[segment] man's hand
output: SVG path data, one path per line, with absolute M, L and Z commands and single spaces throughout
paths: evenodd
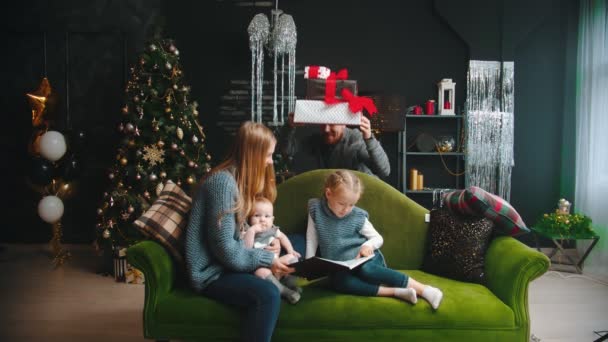
M 367 140 L 371 138 L 372 137 L 371 124 L 371 123 L 368 118 L 363 115 L 362 115 L 361 119 L 361 123 L 359 128 L 362 133 L 364 139 Z
M 356 258 L 365 257 L 374 254 L 373 248 L 367 245 L 363 245 L 360 249 L 360 250 Z
M 272 252 L 277 255 L 279 255 L 281 248 L 280 242 L 279 239 L 273 239 L 273 241 L 264 249 L 271 252 Z

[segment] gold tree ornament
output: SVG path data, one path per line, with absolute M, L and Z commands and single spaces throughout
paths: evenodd
M 155 189 L 155 192 L 157 196 L 161 196 L 160 195 L 164 187 L 164 185 L 161 181 L 160 184 L 159 182 Z
M 147 161 L 150 165 L 151 166 L 155 166 L 158 164 L 162 164 L 164 161 L 164 157 L 165 151 L 161 149 L 156 145 L 146 145 L 148 146 L 144 146 L 143 159 Z
M 51 93 L 51 87 L 49 81 L 45 76 L 42 80 L 39 86 L 34 92 L 26 94 L 30 103 L 32 107 L 31 114 L 32 112 L 32 125 L 35 127 L 41 126 L 44 122 L 44 114 L 46 106 L 47 100 Z

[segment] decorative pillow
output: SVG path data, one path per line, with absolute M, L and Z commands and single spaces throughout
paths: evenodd
M 444 195 L 444 204 L 448 209 L 454 213 L 482 216 L 487 218 L 493 222 L 498 234 L 514 236 L 530 232 L 520 216 L 514 208 L 505 200 L 478 187 L 472 186 L 469 188 L 448 193 Z
M 165 185 L 159 196 L 156 200 L 144 214 L 134 222 L 135 226 L 146 236 L 157 241 L 166 248 L 171 255 L 179 262 L 183 261 L 181 235 L 188 221 L 188 212 L 190 211 L 192 200 L 179 186 L 169 180 Z
M 422 268 L 427 272 L 458 280 L 479 283 L 484 283 L 484 262 L 485 254 L 493 232 L 493 223 L 484 217 L 467 216 L 453 213 L 445 208 L 432 210 L 427 242 L 427 249 Z

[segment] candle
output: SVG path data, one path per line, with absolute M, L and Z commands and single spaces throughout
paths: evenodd
M 428 115 L 433 115 L 435 112 L 435 101 L 433 100 L 428 100 L 425 106 L 427 116 Z
M 409 189 L 412 190 L 417 190 L 418 173 L 417 169 L 413 168 L 411 169 L 410 170 L 409 185 Z

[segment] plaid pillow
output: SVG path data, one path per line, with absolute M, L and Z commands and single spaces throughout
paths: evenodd
M 450 211 L 457 213 L 480 216 L 486 217 L 495 224 L 495 228 L 499 234 L 515 236 L 521 234 L 530 232 L 516 210 L 505 200 L 478 187 L 471 186 L 469 188 L 448 193 L 444 195 L 444 203 Z
M 179 186 L 172 182 L 168 181 L 157 199 L 143 215 L 134 222 L 135 226 L 145 235 L 150 238 L 154 239 L 164 246 L 173 257 L 179 262 L 183 261 L 181 235 L 188 221 L 188 212 L 190 211 L 192 200 Z

